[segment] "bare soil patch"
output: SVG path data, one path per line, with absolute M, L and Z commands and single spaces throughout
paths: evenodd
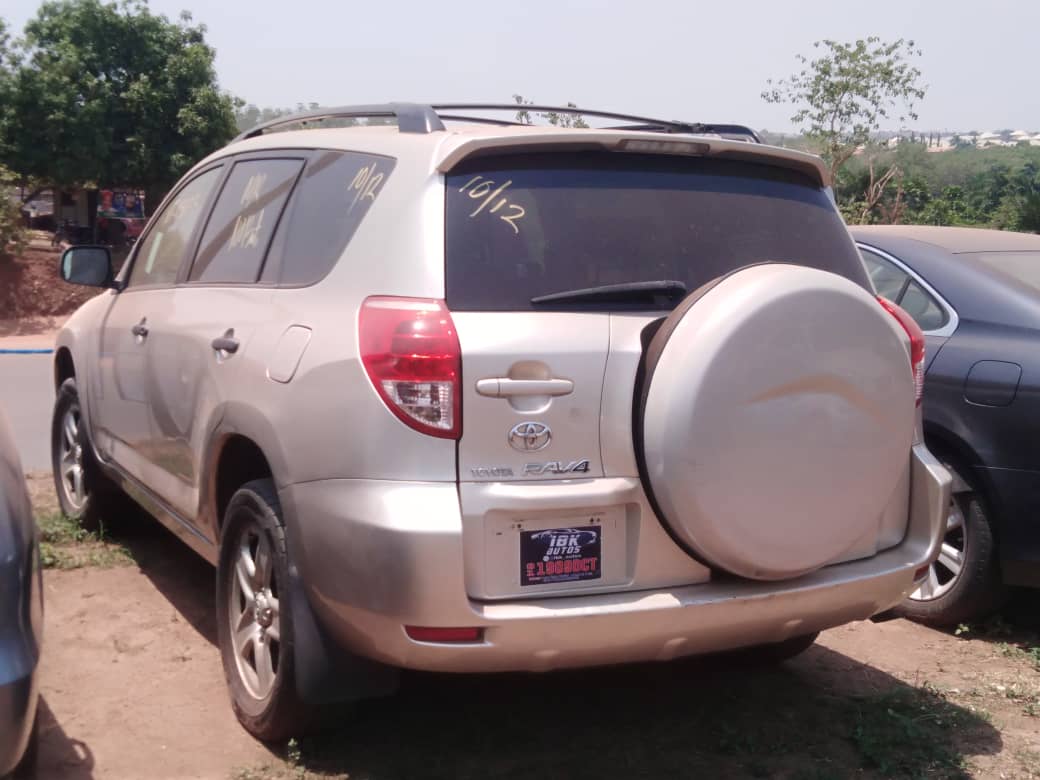
M 7 336 L 33 335 L 53 330 L 82 303 L 98 293 L 96 289 L 65 284 L 58 276 L 59 249 L 50 247 L 49 234 L 35 230 L 29 246 L 20 256 L 0 255 L 0 337 Z
M 398 696 L 330 712 L 328 732 L 272 750 L 252 740 L 236 723 L 227 700 L 215 638 L 213 570 L 156 523 L 141 517 L 121 518 L 114 541 L 127 550 L 134 563 L 101 568 L 93 566 L 45 572 L 46 628 L 42 681 L 44 716 L 41 770 L 42 778 L 234 778 L 244 780 L 317 778 L 636 778 L 691 777 L 844 778 L 931 777 L 1040 778 L 1040 652 L 1035 628 L 1028 625 L 1036 601 L 1022 602 L 1023 618 L 1005 618 L 955 636 L 901 621 L 882 624 L 860 623 L 829 631 L 805 655 L 776 668 L 753 667 L 731 658 L 541 675 L 458 676 L 409 674 Z M 46 509 L 46 487 L 33 490 Z

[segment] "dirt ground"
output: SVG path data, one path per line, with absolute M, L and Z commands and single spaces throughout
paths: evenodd
M 86 300 L 98 294 L 98 289 L 64 283 L 57 275 L 61 249 L 51 246 L 51 234 L 43 231 L 32 231 L 28 248 L 18 257 L 0 254 L 0 338 L 15 336 L 30 336 L 53 331 Z M 113 261 L 117 268 L 125 260 L 126 250 L 114 254 Z
M 85 301 L 98 293 L 96 289 L 74 286 L 62 282 L 58 275 L 59 249 L 51 247 L 50 234 L 40 231 L 33 231 L 29 246 L 19 257 L 0 255 L 0 337 L 26 335 L 51 330 Z
M 1020 599 L 1017 613 L 953 635 L 904 622 L 858 623 L 826 632 L 809 652 L 777 668 L 761 668 L 734 658 L 531 676 L 408 676 L 397 697 L 330 713 L 330 731 L 277 749 L 257 744 L 238 727 L 227 702 L 215 639 L 213 570 L 152 521 L 135 520 L 102 539 L 49 532 L 53 568 L 45 572 L 46 630 L 42 669 L 43 721 L 41 779 L 232 778 L 236 780 L 325 777 L 372 778 L 548 778 L 767 777 L 786 778 L 929 777 L 1040 778 L 1040 660 L 1035 593 Z M 42 516 L 54 512 L 48 477 L 32 479 L 34 498 Z

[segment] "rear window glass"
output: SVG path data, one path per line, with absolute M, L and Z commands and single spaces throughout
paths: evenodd
M 1040 251 L 1033 252 L 1002 252 L 980 253 L 969 255 L 975 257 L 987 266 L 1009 278 L 1013 281 L 1031 288 L 1035 291 L 1040 291 Z
M 857 250 L 825 191 L 798 173 L 766 165 L 720 160 L 589 152 L 582 154 L 519 155 L 476 159 L 447 176 L 446 215 L 447 301 L 454 310 L 532 310 L 531 298 L 564 291 L 643 281 L 674 280 L 684 283 L 688 291 L 743 266 L 769 261 L 790 262 L 837 273 L 871 289 Z M 551 307 L 581 309 L 605 307 L 570 303 Z

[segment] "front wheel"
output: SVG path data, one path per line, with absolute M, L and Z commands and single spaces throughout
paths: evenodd
M 983 617 L 999 608 L 1006 599 L 1007 591 L 1002 581 L 997 547 L 992 533 L 990 519 L 979 494 L 969 488 L 963 478 L 955 476 L 955 483 L 964 485 L 965 489 L 952 495 L 947 514 L 946 530 L 937 560 L 931 564 L 926 577 L 919 587 L 894 610 L 897 615 L 930 625 L 947 627 L 969 622 Z
M 40 718 L 39 709 L 37 709 L 30 737 L 24 753 L 11 775 L 11 780 L 30 780 L 37 777 L 37 770 L 39 754 L 39 746 Z
M 117 506 L 116 499 L 120 491 L 102 472 L 93 455 L 84 420 L 75 378 L 68 378 L 60 385 L 55 402 L 52 423 L 52 468 L 57 496 L 62 514 L 75 520 L 84 528 L 96 529 L 103 517 L 111 523 L 114 519 L 113 512 Z
M 217 600 L 218 635 L 225 675 L 234 712 L 245 729 L 261 740 L 273 742 L 282 741 L 306 730 L 313 717 L 312 709 L 303 703 L 296 690 L 295 678 L 292 616 L 288 589 L 288 561 L 284 528 L 279 501 L 272 480 L 266 479 L 248 482 L 233 495 L 226 510 L 219 554 Z

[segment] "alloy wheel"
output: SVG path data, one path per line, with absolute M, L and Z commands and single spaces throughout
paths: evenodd
M 59 470 L 61 479 L 60 483 L 69 505 L 76 513 L 84 507 L 88 498 L 85 479 L 84 456 L 80 435 L 81 414 L 77 405 L 71 405 L 62 417 L 61 430 Z
M 279 665 L 280 637 L 280 620 L 278 590 L 274 570 L 273 552 L 269 538 L 256 524 L 249 524 L 242 531 L 236 550 L 228 613 L 234 655 L 239 676 L 248 693 L 259 701 L 266 698 L 273 689 Z
M 929 567 L 927 576 L 918 589 L 913 592 L 909 598 L 916 601 L 931 601 L 944 595 L 955 585 L 963 570 L 967 547 L 967 539 L 964 513 L 957 495 L 952 495 L 947 516 L 946 530 L 937 560 Z

